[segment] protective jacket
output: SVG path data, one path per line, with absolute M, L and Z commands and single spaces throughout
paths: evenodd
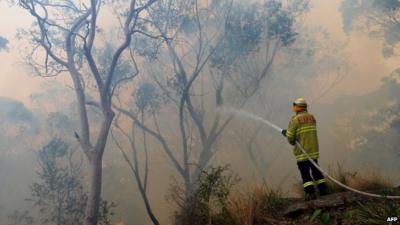
M 314 116 L 306 111 L 302 111 L 297 113 L 296 115 L 291 118 L 287 131 L 286 136 L 290 144 L 295 145 L 297 140 L 300 144 L 313 159 L 318 159 L 319 155 L 319 148 L 318 143 L 316 121 Z M 296 145 L 293 151 L 297 161 L 303 161 L 307 160 L 307 157 Z

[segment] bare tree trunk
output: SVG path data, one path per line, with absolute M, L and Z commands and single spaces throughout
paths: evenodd
M 102 124 L 98 138 L 95 146 L 92 152 L 86 150 L 87 154 L 89 163 L 89 186 L 87 203 L 86 208 L 86 212 L 85 225 L 97 225 L 98 219 L 99 208 L 101 199 L 102 179 L 102 161 L 103 155 L 106 145 L 108 136 L 112 122 L 114 117 L 114 113 L 110 110 L 104 110 L 105 114 L 105 118 Z
M 99 208 L 101 197 L 102 175 L 102 157 L 98 157 L 98 154 L 93 154 L 93 158 L 89 160 L 89 189 L 86 209 L 86 213 L 85 224 L 88 225 L 97 225 Z
M 143 143 L 145 154 L 145 165 L 144 172 L 143 185 L 141 181 L 139 171 L 137 166 L 137 170 L 138 174 L 136 177 L 140 193 L 141 193 L 145 206 L 147 213 L 154 225 L 161 225 L 154 214 L 149 201 L 147 193 L 148 175 L 149 171 L 148 160 L 148 154 L 147 136 L 147 132 L 144 130 L 142 130 L 143 139 Z M 145 124 L 145 115 L 143 111 L 141 113 L 142 118 L 142 123 Z M 135 162 L 138 167 L 138 161 L 136 157 Z
M 143 201 L 145 205 L 146 211 L 151 220 L 154 225 L 160 225 L 159 221 L 158 220 L 154 214 L 152 209 L 147 195 L 147 191 L 144 188 L 139 176 L 135 176 L 138 186 L 140 194 L 141 194 Z

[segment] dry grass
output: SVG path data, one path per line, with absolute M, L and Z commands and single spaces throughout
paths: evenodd
M 334 168 L 333 170 L 331 166 L 330 168 L 329 166 L 328 173 L 341 183 L 346 185 L 348 186 L 352 185 L 349 183 L 357 176 L 357 172 L 348 171 L 344 169 L 342 164 L 338 163 L 337 162 L 335 170 Z M 329 186 L 332 193 L 335 193 L 345 191 L 345 189 L 329 180 L 327 182 Z
M 353 188 L 364 191 L 373 190 L 375 190 L 390 189 L 394 187 L 394 185 L 393 181 L 378 174 L 374 173 L 367 176 L 355 176 L 350 182 L 350 184 Z
M 352 172 L 344 170 L 342 165 L 338 163 L 335 170 L 330 169 L 329 172 L 335 178 L 342 183 L 346 185 L 362 191 L 375 190 L 389 189 L 394 187 L 393 181 L 384 177 L 377 173 L 372 173 L 368 175 L 363 175 L 356 172 Z M 328 180 L 328 184 L 332 192 L 340 192 L 345 190 L 343 188 Z
M 248 225 L 252 225 L 257 224 L 263 221 L 267 218 L 276 218 L 280 217 L 282 212 L 286 207 L 289 201 L 283 197 L 283 193 L 279 189 L 274 189 L 264 186 L 259 186 L 245 193 L 235 194 L 235 196 L 231 196 L 228 207 L 231 213 L 235 218 L 238 224 Z
M 238 224 L 247 225 L 252 225 L 255 223 L 253 223 L 256 217 L 256 211 L 258 203 L 258 200 L 252 196 L 247 193 L 243 194 L 244 193 L 236 193 L 236 195 L 231 197 L 228 204 L 228 210 L 231 212 Z

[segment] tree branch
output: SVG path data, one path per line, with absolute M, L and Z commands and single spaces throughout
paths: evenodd
M 170 159 L 175 167 L 181 175 L 185 175 L 183 169 L 173 154 L 166 141 L 162 136 L 139 121 L 136 116 L 132 113 L 128 111 L 117 106 L 113 105 L 114 108 L 132 120 L 137 125 L 151 135 L 160 142 L 169 159 Z

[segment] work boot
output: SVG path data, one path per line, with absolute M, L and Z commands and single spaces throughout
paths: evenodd
M 320 196 L 328 195 L 329 193 L 328 188 L 326 184 L 327 183 L 322 183 L 318 185 L 319 195 Z
M 306 193 L 305 200 L 306 201 L 314 200 L 318 198 L 317 197 L 315 193 Z

